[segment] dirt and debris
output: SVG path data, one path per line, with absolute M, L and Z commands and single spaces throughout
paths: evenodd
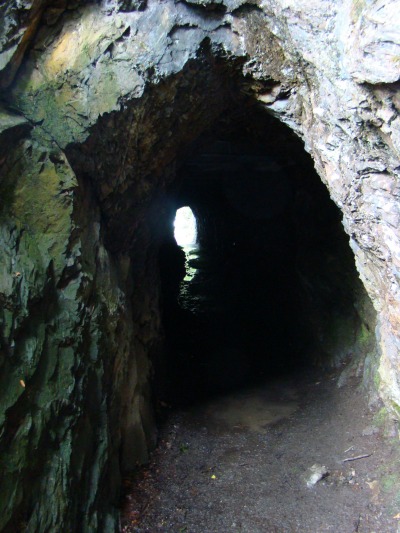
M 160 430 L 160 441 L 150 463 L 128 480 L 122 515 L 121 530 L 125 533 L 159 533 L 163 532 L 186 533 L 223 533 L 236 531 L 251 533 L 317 532 L 364 533 L 380 532 L 389 533 L 400 532 L 400 448 L 398 439 L 383 420 L 382 412 L 370 409 L 358 381 L 353 378 L 342 388 L 337 387 L 338 375 L 327 375 L 321 378 L 309 375 L 284 379 L 211 399 L 206 403 L 177 411 L 171 410 Z M 306 486 L 304 474 L 314 464 L 324 465 L 322 474 L 312 487 Z M 350 454 L 354 461 L 343 462 Z

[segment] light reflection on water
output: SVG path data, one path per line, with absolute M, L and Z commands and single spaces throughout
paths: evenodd
M 197 291 L 193 289 L 193 283 L 200 270 L 198 269 L 197 263 L 200 257 L 200 248 L 198 244 L 190 244 L 188 245 L 181 246 L 185 254 L 185 266 L 186 274 L 180 285 L 178 301 L 181 308 L 195 314 L 200 312 L 202 305 L 201 303 L 202 297 L 196 293 Z
M 183 281 L 188 282 L 192 281 L 197 274 L 198 270 L 193 264 L 193 260 L 199 259 L 199 244 L 189 244 L 181 247 L 185 254 L 185 266 L 186 274 Z

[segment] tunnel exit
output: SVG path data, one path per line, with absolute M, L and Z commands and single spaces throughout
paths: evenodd
M 197 243 L 197 225 L 195 216 L 193 212 L 189 206 L 180 207 L 176 212 L 174 223 L 174 236 L 176 241 L 179 246 L 194 245 Z

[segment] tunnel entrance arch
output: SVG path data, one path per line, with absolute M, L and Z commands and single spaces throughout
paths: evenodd
M 320 39 L 326 31 L 299 32 L 305 40 L 299 50 L 290 35 L 298 35 L 298 16 L 266 15 L 262 7 L 243 4 L 233 11 L 217 3 L 206 2 L 209 9 L 186 2 L 155 4 L 122 16 L 108 7 L 104 10 L 85 2 L 76 9 L 49 14 L 49 23 L 29 30 L 22 51 L 31 39 L 37 39 L 33 51 L 23 62 L 11 90 L 2 93 L 7 110 L 4 140 L 12 132 L 0 152 L 8 205 L 4 210 L 6 282 L 0 297 L 5 303 L 4 336 L 4 399 L 8 416 L 1 443 L 9 450 L 2 522 L 15 532 L 14 524 L 29 523 L 29 529 L 59 529 L 76 530 L 83 527 L 113 529 L 117 514 L 111 500 L 118 490 L 119 466 L 126 471 L 145 461 L 155 441 L 150 389 L 154 369 L 162 366 L 163 329 L 161 325 L 158 251 L 170 221 L 169 195 L 179 173 L 197 139 L 228 111 L 251 115 L 251 121 L 242 121 L 245 131 L 254 131 L 290 164 L 290 136 L 281 135 L 278 121 L 263 129 L 254 126 L 266 109 L 303 136 L 322 178 L 343 212 L 366 286 L 381 308 L 380 334 L 383 386 L 388 406 L 398 409 L 398 303 L 396 214 L 395 171 L 398 163 L 392 153 L 396 111 L 395 86 L 375 87 L 348 79 L 337 80 L 336 54 L 321 62 L 308 40 Z M 318 247 L 311 243 L 314 233 L 301 232 L 300 241 L 288 223 L 286 237 L 304 251 L 300 270 L 293 261 L 290 279 L 298 279 L 311 332 L 321 352 L 333 353 L 347 335 L 346 324 L 354 324 L 362 354 L 367 354 L 366 381 L 373 382 L 379 364 L 370 344 L 374 319 L 365 300 L 357 296 L 352 283 L 354 270 L 348 275 L 323 245 L 341 240 L 332 238 L 338 217 Z M 206 221 L 205 246 L 215 247 L 226 260 L 229 247 L 237 255 L 223 220 L 212 227 Z M 330 288 L 339 288 L 333 298 L 356 313 L 344 323 L 342 305 L 334 311 L 323 306 Z M 303 206 L 302 223 L 294 228 L 312 227 L 305 220 L 317 207 L 307 208 L 308 190 L 298 191 L 293 204 Z M 228 205 L 242 203 L 240 180 L 227 188 Z M 342 284 L 316 283 L 321 272 L 334 277 L 343 273 Z M 278 195 L 268 211 L 281 210 L 294 199 Z M 45 455 L 36 454 L 38 441 L 55 443 L 45 448 Z M 198 212 L 207 221 L 214 219 L 203 205 Z M 54 486 L 54 501 L 42 487 Z M 223 125 L 227 132 L 235 121 L 231 116 Z M 60 511 L 41 514 L 37 510 L 51 507 Z M 23 58 L 11 45 L 9 57 Z M 321 19 L 320 28 L 338 27 Z M 328 338 L 324 324 L 336 326 Z M 30 257 L 15 268 L 21 257 Z M 69 475 L 75 482 L 64 484 Z M 35 15 L 32 25 L 41 24 Z M 228 361 L 234 351 L 226 350 Z M 353 290 L 340 292 L 350 284 Z
M 67 154 L 81 182 L 94 190 L 101 219 L 99 232 L 110 262 L 116 270 L 119 282 L 118 293 L 125 305 L 117 308 L 130 333 L 129 350 L 118 356 L 117 375 L 123 395 L 116 395 L 116 402 L 122 401 L 121 419 L 112 422 L 121 436 L 119 445 L 122 470 L 132 470 L 137 462 L 146 461 L 146 451 L 154 445 L 154 425 L 150 407 L 173 400 L 188 401 L 218 390 L 218 380 L 225 375 L 224 387 L 235 388 L 240 380 L 281 371 L 305 362 L 319 364 L 337 364 L 352 356 L 354 372 L 363 366 L 357 355 L 369 355 L 367 384 L 373 383 L 377 366 L 374 348 L 374 317 L 361 286 L 359 294 L 356 284 L 359 280 L 338 209 L 334 205 L 297 136 L 261 105 L 257 95 L 260 88 L 252 89 L 240 70 L 242 64 L 219 59 L 203 50 L 197 59 L 188 62 L 179 74 L 149 88 L 141 99 L 126 104 L 121 111 L 101 117 L 86 143 L 68 147 Z M 239 299 L 239 306 L 230 305 L 229 310 L 242 309 L 240 319 L 251 325 L 244 338 L 241 325 L 232 326 L 229 314 L 222 321 L 215 314 L 203 320 L 180 305 L 179 298 L 182 281 L 185 275 L 184 259 L 175 243 L 172 231 L 176 208 L 190 204 L 198 219 L 199 243 L 226 266 L 237 264 L 238 258 L 250 259 L 252 253 L 241 249 L 232 228 L 247 224 L 254 214 L 271 238 L 277 235 L 269 221 L 285 231 L 285 238 L 276 238 L 270 258 L 279 257 L 281 262 L 271 262 L 270 268 L 283 275 L 270 277 L 269 289 L 279 297 L 264 297 L 266 303 L 277 301 L 276 314 L 261 309 L 264 293 L 257 285 L 265 255 L 258 256 L 253 272 L 248 271 L 244 277 L 251 282 L 258 309 L 247 314 L 249 298 L 229 289 L 229 297 Z M 205 294 L 188 293 L 188 299 L 201 313 Z M 203 341 L 208 337 L 222 348 L 220 358 L 204 346 Z M 224 196 L 229 217 L 215 209 L 219 196 Z M 268 359 L 261 348 L 270 343 L 279 357 Z M 231 267 L 229 276 L 218 270 L 225 282 L 232 281 L 241 269 Z M 263 94 L 273 91 L 275 83 L 261 83 Z M 191 333 L 190 341 L 196 353 L 185 346 L 185 333 Z M 251 347 L 252 355 L 243 358 L 245 342 Z M 257 203 L 248 219 L 248 206 L 253 200 Z M 269 176 L 268 183 L 258 179 L 259 173 Z M 274 284 L 273 280 L 285 278 L 289 283 Z M 327 230 L 326 238 L 318 238 L 319 230 Z M 254 173 L 242 173 L 251 163 Z M 336 246 L 343 251 L 337 255 L 330 253 Z M 226 175 L 243 174 L 229 181 Z M 338 265 L 345 255 L 346 268 Z M 333 293 L 338 306 L 329 301 Z M 298 250 L 308 251 L 298 258 Z M 215 163 L 218 150 L 222 157 Z M 315 194 L 315 182 L 321 191 Z M 320 193 L 326 199 L 319 204 Z M 140 385 L 132 388 L 132 379 Z
M 188 148 L 190 155 L 179 162 L 177 180 L 180 185 L 172 197 L 171 204 L 191 205 L 201 223 L 201 247 L 189 263 L 196 269 L 196 278 L 180 280 L 180 289 L 175 291 L 173 303 L 166 301 L 167 335 L 179 340 L 170 346 L 172 391 L 181 391 L 183 397 L 209 394 L 239 386 L 246 382 L 286 373 L 301 372 L 312 365 L 335 368 L 351 360 L 354 367 L 362 366 L 365 355 L 374 353 L 374 312 L 360 280 L 343 226 L 341 213 L 330 198 L 302 144 L 288 128 L 256 109 L 242 113 L 226 114 Z M 185 333 L 189 342 L 185 347 Z

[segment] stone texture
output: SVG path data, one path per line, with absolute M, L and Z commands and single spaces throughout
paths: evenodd
M 91 200 L 91 194 L 78 188 L 76 177 L 62 153 L 57 150 L 49 152 L 35 142 L 23 141 L 5 164 L 9 171 L 1 183 L 2 198 L 8 195 L 7 208 L 2 210 L 2 217 L 13 221 L 2 225 L 3 257 L 1 283 L 2 323 L 1 335 L 3 392 L 1 397 L 3 436 L 1 445 L 2 485 L 1 513 L 3 526 L 39 531 L 51 527 L 57 529 L 110 530 L 106 524 L 115 522 L 116 514 L 107 495 L 119 490 L 119 468 L 113 467 L 119 447 L 129 448 L 131 462 L 146 460 L 148 447 L 153 441 L 147 377 L 149 372 L 148 353 L 152 338 L 151 315 L 154 298 L 148 286 L 142 283 L 148 304 L 140 290 L 132 299 L 130 258 L 124 256 L 110 257 L 102 242 L 98 210 Z M 24 493 L 25 482 L 30 484 L 29 494 Z M 98 484 L 106 475 L 107 485 Z M 82 512 L 86 516 L 83 522 L 79 517 Z M 135 311 L 136 297 L 140 302 Z
M 0 258 L 1 422 L 0 454 L 2 463 L 0 529 L 36 531 L 112 531 L 117 528 L 116 496 L 119 488 L 120 456 L 128 469 L 143 460 L 154 437 L 149 395 L 150 360 L 156 358 L 161 337 L 158 294 L 157 235 L 163 231 L 163 192 L 174 177 L 174 162 L 191 142 L 226 108 L 258 101 L 258 105 L 293 129 L 302 139 L 334 201 L 340 207 L 361 278 L 378 313 L 377 338 L 380 346 L 379 391 L 386 404 L 398 414 L 400 407 L 399 340 L 400 292 L 399 188 L 398 184 L 400 143 L 399 48 L 396 2 L 285 0 L 198 2 L 109 2 L 9 2 L 0 9 L 0 75 L 4 110 L 0 116 L 2 146 L 0 156 L 0 240 L 3 253 Z
M 343 64 L 353 78 L 360 83 L 366 82 L 371 84 L 390 83 L 398 81 L 400 72 L 400 30 L 398 22 L 398 6 L 396 2 L 387 2 L 382 0 L 372 4 L 360 1 L 349 5 L 349 9 L 342 19 L 346 20 L 343 25 L 341 37 L 345 47 L 345 52 Z

